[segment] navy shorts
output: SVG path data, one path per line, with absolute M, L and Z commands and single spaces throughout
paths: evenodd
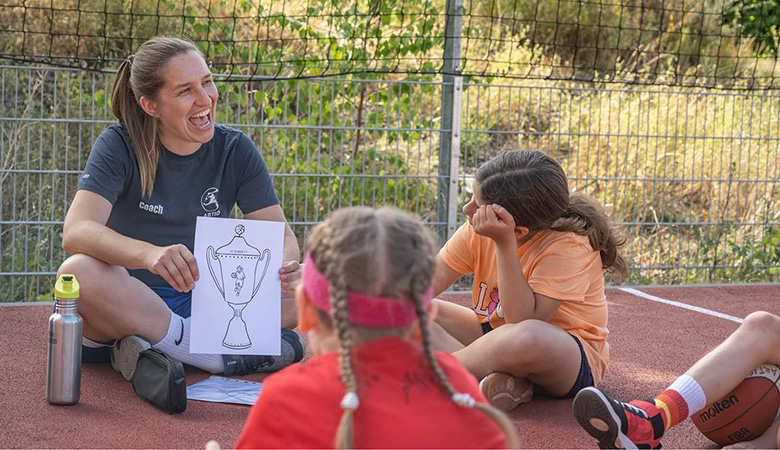
M 578 376 L 573 386 L 569 392 L 560 398 L 573 398 L 582 389 L 590 386 L 594 386 L 594 381 L 590 367 L 582 344 L 580 340 L 570 333 L 569 334 L 577 343 L 579 347 L 581 356 L 581 363 Z M 482 329 L 483 335 L 486 334 L 494 329 L 489 322 L 484 322 L 480 324 Z
M 581 390 L 586 387 L 594 386 L 594 381 L 591 369 L 588 362 L 587 357 L 582 344 L 580 340 L 570 333 L 569 333 L 577 343 L 580 349 L 581 359 L 581 363 L 578 376 L 573 386 L 569 392 L 560 398 L 573 398 Z
M 185 318 L 191 317 L 191 291 L 185 293 L 179 292 L 171 287 L 149 287 L 164 301 L 171 311 Z M 82 363 L 103 363 L 110 362 L 110 350 L 116 341 L 100 342 L 89 340 L 98 347 L 95 347 L 82 345 Z

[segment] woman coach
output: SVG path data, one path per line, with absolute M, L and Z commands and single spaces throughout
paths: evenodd
M 63 248 L 72 255 L 59 267 L 59 273 L 74 273 L 82 286 L 78 309 L 84 321 L 83 361 L 88 362 L 109 361 L 129 380 L 134 372 L 138 353 L 151 345 L 186 363 L 213 373 L 232 375 L 276 370 L 304 357 L 303 340 L 288 328 L 295 326 L 294 288 L 300 277 L 298 244 L 279 204 L 267 167 L 253 142 L 242 132 L 214 123 L 218 94 L 212 75 L 200 51 L 188 40 L 157 36 L 141 45 L 137 52 L 121 64 L 112 91 L 112 109 L 120 124 L 109 126 L 95 142 L 64 223 Z M 191 291 L 200 274 L 193 252 L 196 216 L 228 216 L 236 203 L 247 219 L 285 222 L 283 265 L 279 272 L 282 286 L 282 356 L 240 356 L 189 354 Z

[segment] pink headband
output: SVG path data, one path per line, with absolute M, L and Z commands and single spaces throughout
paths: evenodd
M 348 292 L 348 301 L 349 319 L 353 324 L 386 328 L 398 328 L 408 326 L 415 322 L 417 318 L 415 307 L 412 301 L 404 299 L 371 296 L 354 292 Z M 308 253 L 305 258 L 302 276 L 303 286 L 306 293 L 311 302 L 318 308 L 330 314 L 331 308 L 328 280 L 319 272 Z M 433 296 L 433 287 L 432 285 L 424 295 L 424 305 L 426 309 L 430 306 Z

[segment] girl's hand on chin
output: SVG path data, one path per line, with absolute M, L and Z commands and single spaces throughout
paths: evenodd
M 476 233 L 492 239 L 498 244 L 507 241 L 515 242 L 515 223 L 510 213 L 504 208 L 496 204 L 480 206 L 473 215 L 470 221 Z

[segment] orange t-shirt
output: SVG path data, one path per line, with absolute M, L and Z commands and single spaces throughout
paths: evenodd
M 504 434 L 494 421 L 478 409 L 458 407 L 442 389 L 429 366 L 421 348 L 397 337 L 387 337 L 373 340 L 353 349 L 352 356 L 358 387 L 359 406 L 355 412 L 353 426 L 355 448 L 506 448 Z M 292 365 L 265 379 L 262 393 L 251 410 L 235 449 L 277 448 L 331 448 L 343 411 L 339 404 L 346 391 L 340 377 L 339 352 L 331 352 L 311 359 L 305 364 Z M 450 354 L 435 352 L 439 366 L 456 391 L 470 394 L 477 402 L 486 403 L 475 378 Z
M 523 274 L 534 292 L 563 302 L 549 322 L 572 334 L 581 341 L 594 378 L 594 383 L 598 385 L 606 372 L 610 351 L 606 341 L 608 333 L 607 324 L 608 314 L 604 288 L 603 267 L 600 254 L 591 247 L 587 237 L 575 233 L 547 230 L 538 232 L 518 249 Z M 480 322 L 489 322 L 494 328 L 505 324 L 499 297 L 495 242 L 491 239 L 477 234 L 470 223 L 462 225 L 440 251 L 439 255 L 445 264 L 460 274 L 474 273 L 473 308 Z

